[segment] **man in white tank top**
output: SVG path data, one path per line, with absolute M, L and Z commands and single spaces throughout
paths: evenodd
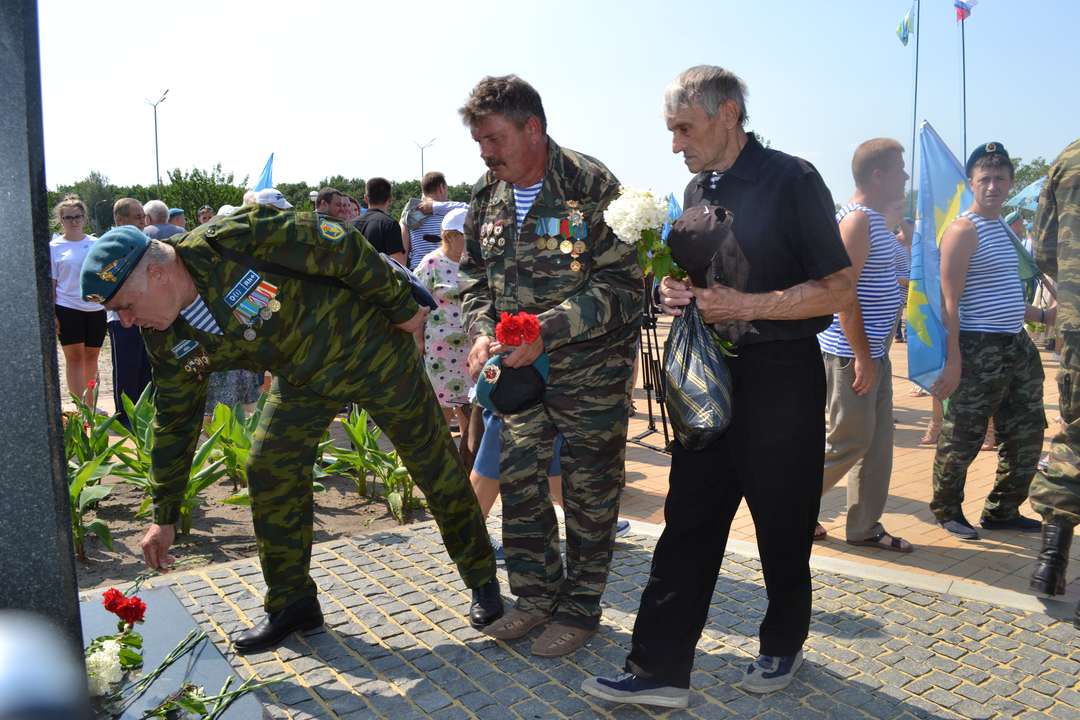
M 904 169 L 903 146 L 893 139 L 875 138 L 860 144 L 851 160 L 856 189 L 850 201 L 837 212 L 841 237 L 858 278 L 857 299 L 847 310 L 836 313 L 830 326 L 818 336 L 826 370 L 828 431 L 826 437 L 823 496 L 847 474 L 846 542 L 903 553 L 912 552 L 911 543 L 887 533 L 880 521 L 887 500 L 891 473 L 894 431 L 891 368 L 888 352 L 899 306 L 899 287 L 896 276 L 895 239 L 883 216 L 888 207 L 903 199 L 907 174 Z M 814 539 L 825 539 L 824 527 L 818 524 Z
M 1038 532 L 1042 523 L 1019 514 L 1036 469 L 1046 424 L 1043 403 L 1043 371 L 1038 353 L 1023 327 L 1025 321 L 1053 323 L 1057 307 L 1045 311 L 1025 304 L 1017 254 L 1000 214 L 1012 188 L 1014 168 L 1002 144 L 993 141 L 976 147 L 965 166 L 975 203 L 946 229 L 940 244 L 943 321 L 948 334 L 946 366 L 931 391 L 942 400 L 949 398 L 934 460 L 932 510 L 941 527 L 963 540 L 976 540 L 980 537 L 962 513 L 967 468 L 978 453 L 989 419 L 993 418 L 1000 449 L 996 480 L 982 510 L 981 525 L 984 529 Z

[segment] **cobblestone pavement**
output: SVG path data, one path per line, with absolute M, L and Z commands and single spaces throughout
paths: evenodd
M 176 575 L 169 580 L 180 598 L 242 676 L 286 677 L 260 695 L 274 718 L 607 718 L 637 718 L 651 715 L 631 706 L 608 704 L 582 695 L 577 688 L 585 676 L 618 672 L 625 657 L 640 593 L 647 577 L 654 539 L 631 534 L 617 545 L 601 632 L 584 648 L 566 659 L 541 659 L 528 654 L 531 637 L 508 644 L 492 640 L 469 627 L 464 617 L 470 599 L 441 545 L 433 523 L 325 543 L 315 547 L 313 568 L 326 618 L 326 631 L 304 637 L 294 636 L 276 651 L 241 657 L 232 653 L 226 635 L 260 621 L 263 584 L 256 559 Z M 715 718 L 1079 718 L 1080 710 L 1080 632 L 1047 616 L 1000 609 L 988 604 L 820 572 L 814 573 L 814 611 L 804 667 L 788 690 L 761 698 L 732 687 L 757 649 L 756 631 L 766 605 L 758 560 L 729 554 L 717 586 L 704 637 L 698 646 L 689 710 L 656 713 L 666 717 Z

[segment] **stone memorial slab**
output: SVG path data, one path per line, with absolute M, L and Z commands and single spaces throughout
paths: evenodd
M 147 711 L 155 707 L 187 682 L 203 687 L 207 695 L 216 695 L 229 675 L 235 678 L 229 689 L 237 689 L 244 680 L 236 676 L 231 666 L 209 639 L 204 639 L 195 649 L 172 664 L 122 716 L 124 720 L 139 718 Z M 151 672 L 183 640 L 192 629 L 200 629 L 169 587 L 139 590 L 138 596 L 147 604 L 145 622 L 135 627 L 143 637 L 143 672 Z M 103 608 L 100 595 L 80 604 L 83 633 L 86 644 L 99 636 L 115 634 L 117 630 L 117 617 Z M 247 694 L 237 699 L 222 716 L 222 720 L 247 720 L 269 717 L 254 694 Z

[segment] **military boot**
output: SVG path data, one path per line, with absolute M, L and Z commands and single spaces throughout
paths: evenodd
M 251 653 L 274 648 L 293 632 L 315 630 L 323 625 L 323 617 L 318 599 L 314 597 L 308 597 L 296 601 L 281 610 L 268 614 L 262 623 L 248 630 L 235 634 L 232 638 L 235 650 L 241 654 Z
M 1065 594 L 1066 572 L 1073 533 L 1073 526 L 1061 519 L 1054 519 L 1044 523 L 1042 530 L 1042 549 L 1037 558 L 1037 564 L 1030 581 L 1030 588 L 1042 594 L 1051 595 Z

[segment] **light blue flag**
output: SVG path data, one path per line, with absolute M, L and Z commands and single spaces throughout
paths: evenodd
M 673 193 L 669 193 L 668 199 L 668 218 L 663 227 L 661 233 L 661 240 L 665 243 L 671 230 L 672 224 L 682 215 L 682 209 L 680 204 L 676 199 Z
M 915 383 L 928 390 L 942 372 L 946 358 L 946 334 L 941 315 L 940 242 L 945 230 L 961 211 L 973 202 L 963 167 L 928 123 L 924 121 L 919 129 L 920 169 L 918 203 L 914 236 L 912 244 L 912 262 L 907 308 L 908 377 Z
M 275 154 L 271 153 L 263 169 L 260 177 L 253 189 L 257 191 L 273 187 L 272 176 L 272 170 L 274 155 Z

